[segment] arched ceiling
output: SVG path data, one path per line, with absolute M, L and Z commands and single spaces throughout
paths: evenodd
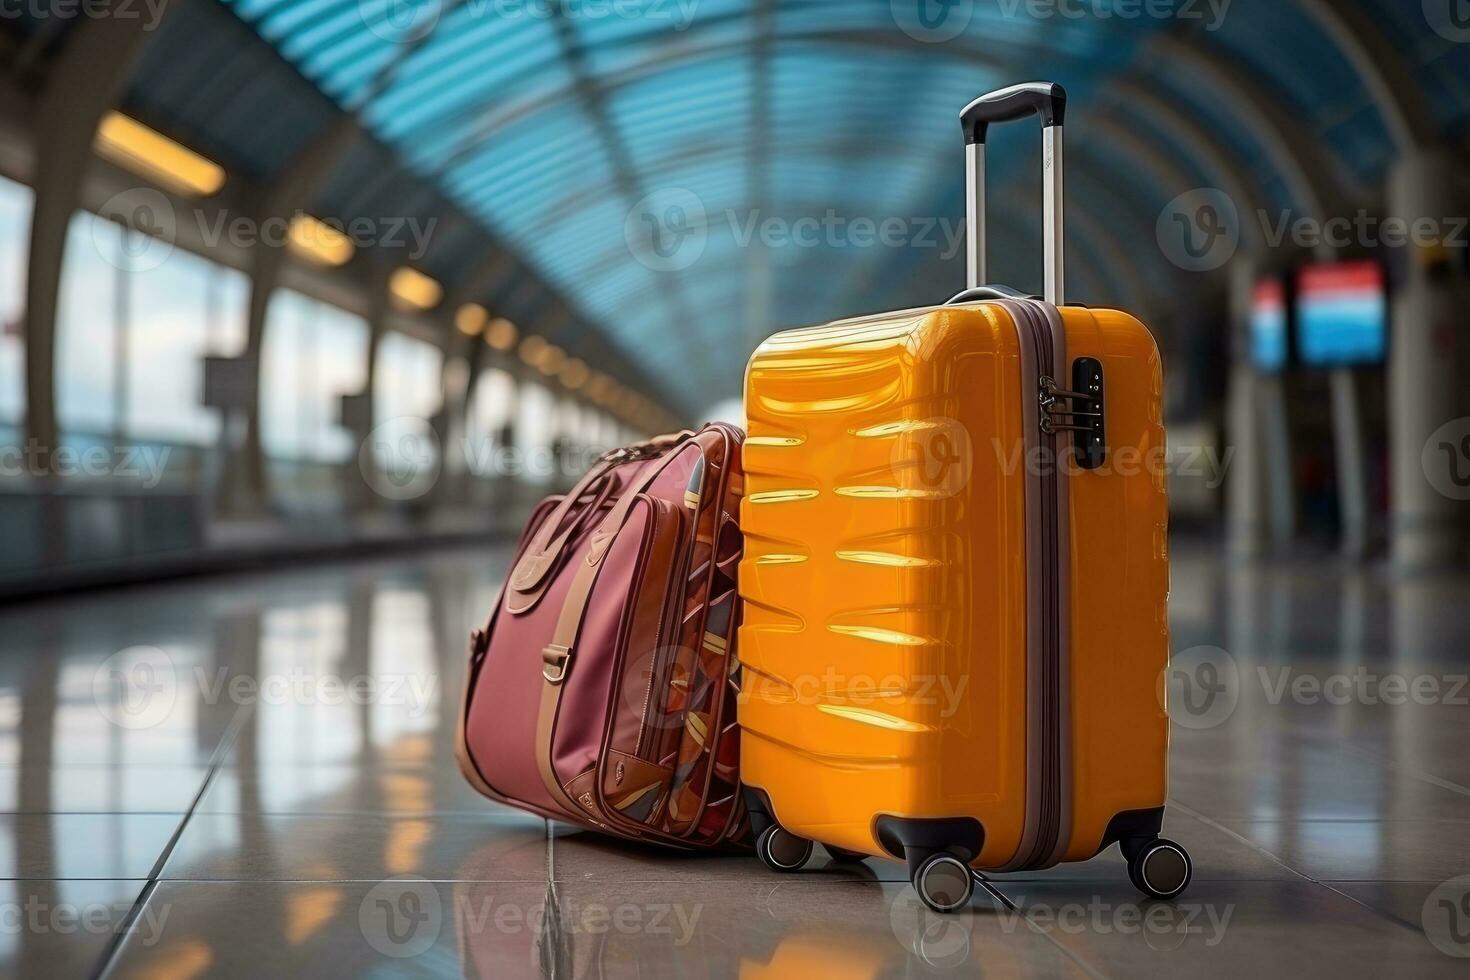
M 1036 76 L 1059 79 L 1072 93 L 1069 166 L 1088 171 L 1069 184 L 1069 206 L 1092 233 L 1075 245 L 1084 261 L 1130 262 L 1134 269 L 1078 276 L 1073 291 L 1112 283 L 1115 295 L 1085 297 L 1092 302 L 1124 302 L 1141 290 L 1165 297 L 1180 275 L 1155 244 L 1153 218 L 1167 200 L 1222 173 L 1249 178 L 1254 200 L 1275 209 L 1298 204 L 1269 126 L 1284 114 L 1323 152 L 1310 178 L 1331 201 L 1371 201 L 1396 148 L 1359 68 L 1307 12 L 1311 0 L 1242 0 L 1177 4 L 1199 18 L 1128 19 L 1136 3 L 1084 0 L 1039 5 L 1060 13 L 1040 18 L 1021 0 L 782 0 L 228 0 L 227 5 L 329 99 L 392 149 L 398 160 L 337 175 L 323 191 L 340 200 L 368 184 L 412 180 L 443 194 L 555 288 L 687 407 L 737 392 L 744 357 L 755 341 L 775 328 L 934 299 L 964 278 L 946 236 L 963 214 L 957 109 L 981 91 Z M 1416 2 L 1356 0 L 1380 39 L 1401 58 L 1442 132 L 1458 132 L 1470 111 L 1470 48 L 1435 31 Z M 1023 223 L 1040 190 L 1022 145 L 1030 127 L 995 171 L 996 234 Z M 1040 270 L 1035 235 L 1012 231 L 996 256 L 997 276 L 1034 288 Z M 918 248 L 868 242 L 867 228 L 894 217 Z M 1223 71 L 1268 106 L 1242 106 L 1209 82 Z M 1206 148 L 1180 130 L 1181 115 L 1218 137 Z M 919 2 L 949 14 L 930 30 L 916 17 Z M 800 217 L 822 229 L 802 242 L 786 241 Z M 195 71 L 226 75 L 229 65 L 197 53 Z M 1156 105 L 1118 95 L 1145 89 Z

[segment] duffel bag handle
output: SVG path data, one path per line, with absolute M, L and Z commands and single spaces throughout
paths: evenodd
M 616 483 L 607 463 L 599 463 L 567 495 L 547 519 L 512 571 L 510 578 L 510 589 L 521 594 L 534 592 L 558 563 L 567 544 L 574 539 L 611 496 Z
M 615 481 L 610 472 L 612 468 L 627 462 L 656 458 L 694 437 L 695 433 L 687 429 L 678 432 L 657 436 L 645 442 L 614 450 L 601 457 L 544 523 L 511 573 L 510 590 L 523 595 L 535 593 L 561 560 L 563 550 L 583 527 L 589 515 L 599 511 L 612 492 Z M 567 516 L 587 494 L 594 494 L 593 502 L 576 515 L 576 519 L 567 525 Z

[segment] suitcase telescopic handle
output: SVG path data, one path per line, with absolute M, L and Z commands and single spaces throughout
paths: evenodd
M 1064 226 L 1063 135 L 1067 97 L 1064 87 L 1054 82 L 1031 82 L 1000 89 L 977 98 L 960 112 L 966 151 L 967 287 L 974 290 L 985 285 L 987 270 L 985 214 L 985 143 L 990 125 L 1039 116 L 1043 135 L 1044 199 L 1045 299 L 1056 307 L 1063 304 L 1064 259 L 1063 254 Z

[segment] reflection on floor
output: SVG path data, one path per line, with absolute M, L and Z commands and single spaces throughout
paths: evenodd
M 1172 799 L 1165 833 L 1188 844 L 1196 862 L 1195 885 L 1177 907 L 1140 903 L 1112 852 L 1083 865 L 999 879 L 966 913 L 939 921 L 922 916 L 897 864 L 829 865 L 820 852 L 803 875 L 774 876 L 748 857 L 686 857 L 638 851 L 489 804 L 461 783 L 450 750 L 466 633 L 489 609 L 507 554 L 457 551 L 412 560 L 220 579 L 0 609 L 0 972 L 23 976 L 153 976 L 422 975 L 857 976 L 991 973 L 1130 977 L 1153 971 L 1199 975 L 1463 976 L 1470 944 L 1470 858 L 1469 586 L 1445 580 L 1393 583 L 1374 575 L 1230 570 L 1203 558 L 1177 559 L 1171 616 L 1177 657 Z

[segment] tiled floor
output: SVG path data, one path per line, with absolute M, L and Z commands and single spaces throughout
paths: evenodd
M 922 911 L 897 864 L 831 865 L 820 854 L 802 875 L 775 876 L 751 858 L 666 856 L 609 842 L 489 804 L 461 783 L 450 750 L 465 634 L 491 603 L 506 554 L 458 551 L 390 562 L 214 580 L 0 608 L 0 973 L 25 977 L 462 975 L 479 976 L 1023 976 L 1465 976 L 1470 948 L 1470 838 L 1470 583 L 1292 569 L 1230 570 L 1203 556 L 1177 558 L 1172 614 L 1177 662 L 1172 797 L 1166 832 L 1189 846 L 1197 869 L 1191 891 L 1175 905 L 1139 902 L 1116 854 L 1043 873 L 998 877 L 967 913 L 938 920 Z

